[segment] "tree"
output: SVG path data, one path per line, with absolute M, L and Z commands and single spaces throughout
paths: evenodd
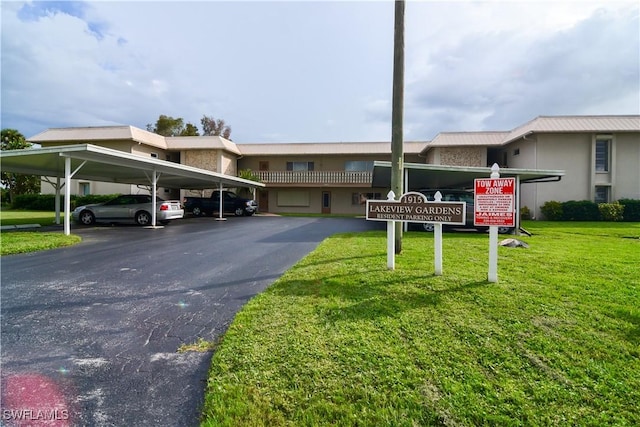
M 154 126 L 147 124 L 147 130 L 154 133 L 168 137 L 173 136 L 177 136 L 181 135 L 185 128 L 183 118 L 175 118 L 168 116 L 164 115 L 160 115 Z
M 203 115 L 201 122 L 202 127 L 203 131 L 203 135 L 210 136 L 221 136 L 225 138 L 230 140 L 231 131 L 231 127 L 227 125 L 223 119 L 216 119 L 212 116 Z
M 40 194 L 40 176 L 34 175 L 29 175 L 7 172 L 1 172 L 0 181 L 4 187 L 8 190 L 9 197 L 9 201 L 13 202 L 15 196 L 22 194 Z M 22 134 L 16 130 L 12 129 L 2 129 L 0 139 L 1 150 L 13 150 L 31 148 L 32 144 L 28 142 Z
M 183 130 L 181 131 L 180 136 L 199 136 L 199 132 L 197 127 L 191 123 L 187 123 Z

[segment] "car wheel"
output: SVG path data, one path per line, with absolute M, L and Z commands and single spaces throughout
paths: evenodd
M 498 227 L 498 233 L 501 234 L 511 234 L 512 227 Z
M 435 225 L 432 223 L 422 223 L 421 225 L 421 229 L 426 232 L 433 232 L 435 228 Z
M 144 211 L 139 211 L 141 212 L 136 213 L 135 220 L 137 224 L 144 226 L 146 225 L 150 225 L 152 220 L 151 216 L 148 212 Z
M 192 210 L 193 217 L 194 216 L 199 216 L 203 215 L 203 213 L 200 207 L 194 207 Z
M 248 216 L 252 216 L 254 213 L 253 211 L 249 211 L 245 210 L 244 213 L 244 215 Z
M 245 215 L 245 211 L 244 208 L 240 207 L 237 207 L 234 212 L 235 216 L 241 216 Z
M 82 211 L 79 217 L 80 222 L 84 225 L 91 225 L 95 223 L 95 215 L 90 211 L 84 210 L 86 211 Z

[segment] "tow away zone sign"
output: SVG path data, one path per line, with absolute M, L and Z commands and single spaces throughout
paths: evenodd
M 475 179 L 474 206 L 474 225 L 479 226 L 490 226 L 511 227 L 515 227 L 515 178 L 490 178 L 488 179 Z

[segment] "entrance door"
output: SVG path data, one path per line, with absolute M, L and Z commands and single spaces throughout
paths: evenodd
M 268 202 L 269 198 L 268 191 L 264 190 L 258 190 L 258 208 L 260 212 L 269 212 L 269 204 Z
M 322 194 L 322 214 L 330 214 L 331 212 L 331 192 L 327 191 L 323 191 Z

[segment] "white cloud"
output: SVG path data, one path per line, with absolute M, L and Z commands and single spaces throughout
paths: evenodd
M 29 137 L 49 127 L 129 124 L 143 128 L 164 113 L 198 125 L 203 114 L 224 119 L 233 128 L 232 139 L 241 142 L 280 141 L 354 141 L 390 139 L 393 44 L 393 2 L 255 2 L 79 2 L 54 9 L 54 4 L 7 2 L 2 3 L 2 127 L 14 127 Z M 634 2 L 408 2 L 406 6 L 405 139 L 430 139 L 439 131 L 458 130 L 510 129 L 542 114 L 639 114 L 639 62 L 638 5 Z

